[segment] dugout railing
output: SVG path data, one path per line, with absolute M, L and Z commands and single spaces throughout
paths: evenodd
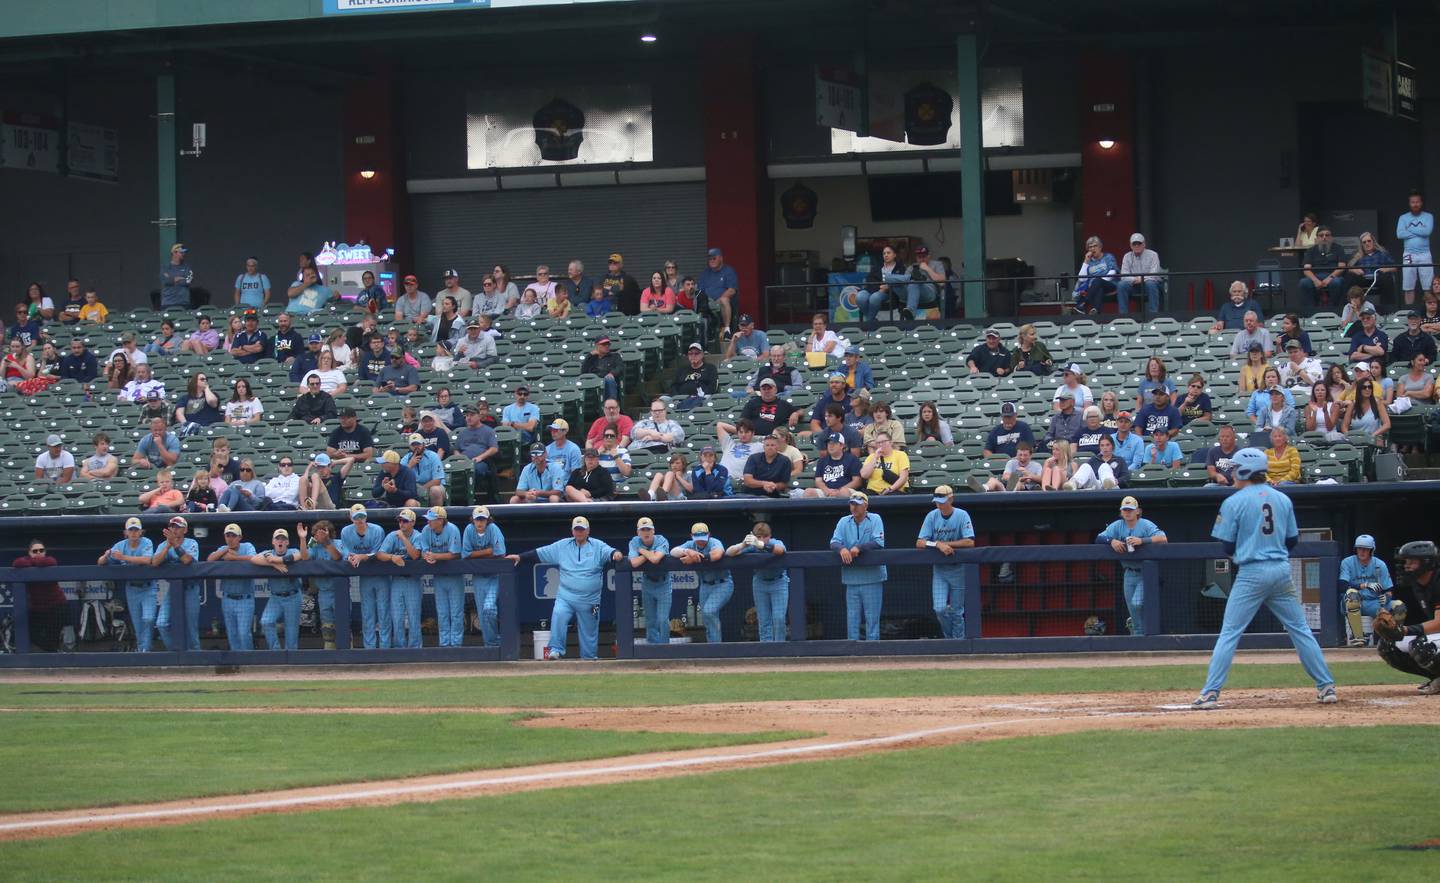
M 829 639 L 807 640 L 808 601 L 819 596 L 843 605 L 844 588 L 833 575 L 839 563 L 836 552 L 798 550 L 779 557 L 751 555 L 692 566 L 673 559 L 648 567 L 677 571 L 732 570 L 738 588 L 747 585 L 751 570 L 783 565 L 790 573 L 789 641 L 766 643 L 739 641 L 653 645 L 638 644 L 629 603 L 614 603 L 614 655 L 622 659 L 653 659 L 1054 652 L 1160 650 L 1204 650 L 1213 645 L 1214 633 L 1166 634 L 1162 629 L 1165 593 L 1161 591 L 1161 567 L 1168 562 L 1209 562 L 1226 557 L 1219 543 L 1172 543 L 1147 546 L 1124 556 L 1101 544 L 978 547 L 959 551 L 949 558 L 934 550 L 894 548 L 864 552 L 865 563 L 917 567 L 959 563 L 966 571 L 965 638 L 956 639 L 921 638 L 872 642 Z M 350 648 L 352 606 L 336 604 L 337 650 L 205 650 L 191 651 L 30 653 L 27 584 L 36 582 L 115 581 L 117 568 L 92 565 L 39 568 L 0 568 L 0 582 L 11 587 L 15 653 L 0 655 L 0 667 L 124 666 L 326 664 L 519 660 L 521 653 L 515 567 L 503 559 L 407 564 L 407 575 L 455 573 L 498 574 L 501 642 L 498 648 L 480 646 L 373 649 Z M 1122 559 L 1140 564 L 1146 595 L 1143 636 L 1105 635 L 982 637 L 985 613 L 981 600 L 982 568 L 1004 562 L 1013 565 L 1088 562 L 1116 564 Z M 1319 641 L 1327 647 L 1340 644 L 1339 601 L 1336 578 L 1341 550 L 1334 542 L 1301 542 L 1291 556 L 1313 564 L 1319 607 Z M 123 579 L 205 580 L 206 592 L 213 592 L 212 580 L 223 577 L 271 578 L 273 569 L 242 563 L 198 563 L 187 566 L 124 567 Z M 356 568 L 341 562 L 304 561 L 290 566 L 290 575 L 304 577 L 395 576 L 396 566 L 371 561 Z M 184 592 L 169 591 L 170 626 L 173 644 L 184 645 Z M 1242 637 L 1242 648 L 1287 647 L 1284 633 L 1251 633 Z M 617 586 L 630 586 L 631 567 L 626 561 L 614 566 Z

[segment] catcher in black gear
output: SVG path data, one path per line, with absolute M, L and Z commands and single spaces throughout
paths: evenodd
M 1392 668 L 1423 677 L 1427 681 L 1418 689 L 1425 694 L 1440 694 L 1440 643 L 1440 616 L 1436 616 L 1440 598 L 1440 553 L 1433 541 L 1423 540 L 1406 543 L 1398 552 L 1402 567 L 1395 589 L 1395 598 L 1407 604 L 1409 624 L 1401 625 L 1385 610 L 1374 618 L 1373 631 L 1379 640 L 1378 653 Z

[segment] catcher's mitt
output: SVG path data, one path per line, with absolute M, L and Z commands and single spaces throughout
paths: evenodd
M 1402 640 L 1405 636 L 1405 632 L 1391 613 L 1387 610 L 1380 610 L 1373 619 L 1372 628 L 1375 635 L 1384 640 L 1393 643 Z

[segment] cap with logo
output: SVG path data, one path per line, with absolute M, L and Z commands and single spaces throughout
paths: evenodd
M 180 516 L 175 516 L 170 519 L 168 523 L 168 527 L 185 529 L 188 528 L 188 523 L 186 519 Z
M 853 505 L 858 504 L 868 504 L 868 496 L 862 492 L 855 491 L 850 494 L 849 503 Z
M 327 453 L 321 452 L 316 455 L 312 461 L 315 466 L 320 467 L 330 466 L 332 461 Z
M 575 516 L 572 520 L 571 525 L 572 529 L 584 529 L 588 530 L 590 526 L 588 519 L 584 516 Z
M 124 530 L 137 529 L 142 529 L 142 521 L 137 517 L 132 516 L 125 521 L 124 526 Z
M 1372 535 L 1362 534 L 1355 539 L 1354 548 L 1362 548 L 1372 550 L 1376 550 L 1376 543 Z
M 458 270 L 451 268 L 453 269 L 446 269 L 444 272 L 444 278 L 459 278 L 459 274 Z
M 414 522 L 416 519 L 416 514 L 411 508 L 404 508 L 397 514 L 397 520 L 402 521 Z
M 557 418 L 547 427 L 552 430 L 561 430 L 568 431 L 569 427 L 568 422 L 562 418 Z
M 382 456 L 382 461 L 384 464 L 397 465 L 400 463 L 400 456 L 396 451 L 388 450 Z
M 940 502 L 948 500 L 953 496 L 953 488 L 949 485 L 940 485 L 935 488 L 933 492 L 933 501 Z
M 767 377 L 760 381 L 759 386 L 762 387 L 768 386 L 773 388 L 777 385 L 775 381 L 771 378 Z
M 407 441 L 409 445 L 419 444 L 424 445 L 426 440 L 424 436 L 418 433 L 413 433 L 408 436 Z
M 721 249 L 717 247 L 712 247 L 708 249 L 707 254 L 708 257 L 720 257 L 723 253 Z
M 490 512 L 486 506 L 477 506 L 472 509 L 471 520 L 490 520 Z
M 358 416 L 357 411 L 352 407 L 345 407 L 339 411 L 339 417 L 344 418 L 352 418 Z
M 1017 406 L 1012 402 L 1006 402 L 1001 404 L 1000 413 L 1001 416 L 1015 416 L 1017 413 Z
M 283 528 L 277 528 L 272 534 L 272 538 L 284 538 L 288 540 L 289 536 L 288 531 Z
M 542 445 L 536 444 L 531 447 L 530 452 L 531 458 L 542 457 L 546 454 L 545 447 Z
M 1299 341 L 1295 339 L 1291 339 L 1286 342 L 1285 347 L 1286 350 L 1295 349 L 1301 349 L 1301 345 Z
M 703 346 L 697 342 L 692 342 L 687 348 L 687 352 L 704 352 Z
M 244 535 L 239 525 L 231 522 L 224 527 L 223 534 L 229 536 L 229 535 L 240 536 Z
M 743 326 L 754 325 L 754 318 L 748 314 L 741 314 L 738 320 L 739 325 Z
M 1067 364 L 1064 370 L 1065 373 L 1072 373 L 1078 375 L 1083 375 L 1083 370 L 1079 364 L 1075 362 L 1072 362 Z
M 1134 496 L 1126 496 L 1121 500 L 1120 508 L 1122 511 L 1127 510 L 1138 510 L 1139 508 L 1138 502 Z
M 368 510 L 363 504 L 357 503 L 351 506 L 349 510 L 349 516 L 351 521 L 362 520 L 368 520 Z
M 826 444 L 845 444 L 845 438 L 843 434 L 837 432 L 835 433 L 830 433 L 825 439 Z
M 697 536 L 708 536 L 710 531 L 707 523 L 701 522 L 697 522 L 692 525 L 690 531 L 692 537 Z
M 1130 244 L 1143 243 L 1146 241 L 1144 236 L 1137 232 L 1132 234 L 1129 240 Z
M 426 511 L 426 521 L 444 520 L 448 517 L 445 509 L 441 506 L 435 506 Z
M 615 262 L 619 263 L 623 262 L 623 255 L 619 253 L 613 253 L 609 255 L 608 260 L 610 262 Z
M 312 344 L 318 344 L 323 342 L 322 336 L 317 333 L 311 333 L 307 339 L 307 343 Z
M 637 530 L 649 529 L 653 530 L 655 526 L 653 521 L 649 516 L 639 518 L 636 525 Z
M 1057 392 L 1055 398 L 1058 400 L 1074 400 L 1074 395 L 1072 391 L 1062 386 Z

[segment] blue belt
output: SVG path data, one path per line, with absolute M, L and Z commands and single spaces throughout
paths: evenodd
M 252 594 L 233 594 L 225 593 L 224 598 L 231 600 L 241 600 L 250 599 L 254 597 Z
M 272 592 L 270 597 L 288 597 L 297 594 L 297 590 L 294 590 L 286 592 Z
M 722 584 L 730 581 L 729 578 L 721 578 L 723 579 L 701 580 L 702 585 L 712 586 Z

